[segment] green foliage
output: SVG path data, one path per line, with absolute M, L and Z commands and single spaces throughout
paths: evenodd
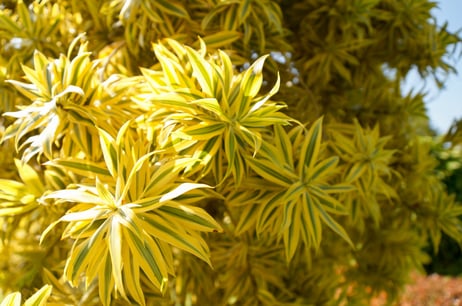
M 454 69 L 448 64 L 449 48 L 458 46 L 462 38 L 435 23 L 429 11 L 437 5 L 429 1 L 366 0 L 350 1 L 196 0 L 192 1 L 46 0 L 36 1 L 0 2 L 0 134 L 2 141 L 0 148 L 0 295 L 5 305 L 21 305 L 21 296 L 28 297 L 24 305 L 234 305 L 368 305 L 371 298 L 385 291 L 391 302 L 397 298 L 411 271 L 428 262 L 427 241 L 437 250 L 443 234 L 462 243 L 461 205 L 447 192 L 432 150 L 423 93 L 402 93 L 400 83 L 414 66 L 423 75 L 438 79 Z M 461 129 L 455 124 L 445 138 L 456 147 Z
M 438 169 L 449 194 L 451 194 L 458 202 L 462 201 L 462 159 L 460 143 L 457 135 L 454 135 L 456 131 L 452 128 L 453 133 L 449 133 L 442 139 L 437 139 L 433 149 L 435 155 L 439 163 Z M 428 273 L 437 273 L 445 275 L 459 276 L 462 272 L 461 265 L 461 257 L 462 249 L 461 244 L 453 240 L 448 234 L 442 233 L 439 248 L 436 249 L 429 245 L 429 253 L 431 251 L 432 261 L 424 267 Z

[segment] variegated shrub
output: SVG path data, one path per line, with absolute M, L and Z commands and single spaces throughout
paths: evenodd
M 430 13 L 435 4 L 427 0 L 409 1 L 387 0 L 336 1 L 316 0 L 290 1 L 262 0 L 134 0 L 59 0 L 25 1 L 0 1 L 0 137 L 0 296 L 6 305 L 36 305 L 368 305 L 371 298 L 384 291 L 392 302 L 406 283 L 409 272 L 420 267 L 429 259 L 424 249 L 429 242 L 437 248 L 443 232 L 462 243 L 461 206 L 446 192 L 432 155 L 423 93 L 401 93 L 400 83 L 414 65 L 422 75 L 438 77 L 454 69 L 447 63 L 448 47 L 460 45 L 460 37 L 433 22 Z M 455 147 L 460 139 L 456 124 L 446 137 Z

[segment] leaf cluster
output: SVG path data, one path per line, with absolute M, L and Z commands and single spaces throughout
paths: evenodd
M 428 242 L 437 250 L 443 233 L 462 243 L 462 208 L 445 188 L 433 151 L 423 92 L 402 93 L 400 83 L 412 68 L 437 80 L 454 70 L 448 63 L 449 48 L 459 45 L 461 38 L 435 22 L 430 11 L 437 5 L 430 1 L 362 0 L 348 1 L 196 0 L 192 1 L 50 0 L 0 4 L 0 134 L 2 142 L 0 149 L 0 294 L 4 305 L 20 305 L 22 296 L 27 298 L 25 305 L 67 304 L 110 305 L 367 305 L 371 298 L 385 291 L 392 303 L 408 280 L 408 274 L 430 260 L 425 252 Z M 457 145 L 459 129 L 455 126 L 444 139 Z

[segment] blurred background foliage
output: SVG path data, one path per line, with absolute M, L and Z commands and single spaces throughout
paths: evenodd
M 460 128 L 458 130 L 458 125 L 460 126 L 461 121 L 455 121 L 444 138 L 440 137 L 436 138 L 433 153 L 437 157 L 439 164 L 437 168 L 441 176 L 449 194 L 453 194 L 457 202 L 462 203 L 462 144 L 460 136 Z M 460 276 L 462 273 L 462 246 L 445 234 L 443 235 L 439 250 L 433 249 L 430 244 L 428 251 L 432 257 L 431 262 L 425 266 L 426 273 L 437 273 L 443 275 Z

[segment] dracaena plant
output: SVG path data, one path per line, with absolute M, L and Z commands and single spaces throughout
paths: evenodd
M 111 86 L 114 78 L 103 81 L 98 78 L 97 69 L 98 61 L 90 59 L 90 53 L 86 49 L 86 44 L 82 44 L 79 48 L 76 56 L 72 57 L 73 47 L 79 41 L 78 37 L 70 47 L 67 56 L 62 55 L 57 59 L 51 59 L 39 52 L 34 52 L 34 69 L 24 66 L 25 79 L 31 83 L 27 83 L 13 80 L 8 81 L 23 95 L 30 100 L 30 104 L 18 106 L 18 111 L 5 113 L 5 115 L 17 119 L 5 130 L 4 139 L 14 138 L 16 150 L 23 150 L 22 160 L 26 162 L 35 156 L 39 157 L 43 154 L 47 160 L 54 159 L 56 148 L 64 148 L 70 151 L 69 142 L 73 143 L 87 155 L 96 156 L 100 153 L 94 143 L 98 136 L 95 125 L 112 132 L 121 125 L 129 110 L 112 107 L 118 103 L 123 104 L 120 90 Z M 25 135 L 28 135 L 27 140 L 23 140 Z M 29 136 L 29 132 L 36 135 Z M 117 112 L 109 116 L 111 112 Z
M 58 169 L 50 166 L 45 169 L 37 166 L 33 167 L 15 158 L 14 163 L 16 167 L 18 177 L 0 179 L 0 217 L 4 228 L 1 233 L 2 241 L 2 251 L 0 257 L 6 269 L 6 274 L 0 275 L 0 285 L 5 288 L 15 288 L 21 284 L 31 284 L 44 267 L 54 267 L 57 263 L 60 251 L 49 253 L 55 247 L 58 240 L 52 237 L 45 245 L 37 246 L 41 233 L 49 225 L 48 220 L 60 217 L 65 211 L 67 207 L 41 205 L 40 199 L 45 192 L 62 188 L 73 182 L 71 178 Z M 67 246 L 63 245 L 62 251 L 66 252 Z M 21 231 L 14 230 L 19 226 L 21 227 Z M 21 252 L 13 252 L 20 247 Z
M 393 0 L 356 1 L 196 0 L 155 1 L 89 0 L 35 0 L 31 1 L 2 1 L 0 7 L 0 130 L 0 288 L 1 305 L 19 305 L 23 296 L 27 305 L 256 305 L 370 305 L 370 299 L 384 291 L 391 304 L 407 281 L 410 270 L 420 269 L 428 259 L 425 247 L 431 242 L 437 249 L 442 232 L 462 242 L 461 206 L 447 193 L 430 149 L 430 130 L 424 107 L 426 96 L 420 92 L 403 93 L 401 83 L 411 67 L 438 80 L 452 69 L 445 57 L 462 39 L 430 18 L 435 3 L 428 0 L 403 1 Z M 454 126 L 445 140 L 457 145 L 458 126 Z
M 331 146 L 344 162 L 342 171 L 344 176 L 342 180 L 355 186 L 357 193 L 349 193 L 342 197 L 342 201 L 348 208 L 351 218 L 356 220 L 364 219 L 360 215 L 370 216 L 375 222 L 379 222 L 381 217 L 380 214 L 379 201 L 383 199 L 391 200 L 397 198 L 396 192 L 387 182 L 394 176 L 399 175 L 389 165 L 393 159 L 393 155 L 396 151 L 384 148 L 391 137 L 380 137 L 379 127 L 377 125 L 372 129 L 364 129 L 357 123 L 349 127 L 333 124 L 329 132 L 332 138 L 331 142 Z
M 233 191 L 228 199 L 231 206 L 243 206 L 244 193 L 251 193 L 246 200 L 247 206 L 241 215 L 236 229 L 237 233 L 254 228 L 259 234 L 270 233 L 276 237 L 283 237 L 287 261 L 291 260 L 300 244 L 318 249 L 321 243 L 322 227 L 322 222 L 352 245 L 352 242 L 343 228 L 330 214 L 346 214 L 344 206 L 333 195 L 354 190 L 353 186 L 346 184 L 335 184 L 332 179 L 336 174 L 337 157 L 321 158 L 323 149 L 321 145 L 322 131 L 322 120 L 318 119 L 308 131 L 299 126 L 292 129 L 288 134 L 281 126 L 274 127 L 273 144 L 265 143 L 256 158 L 249 158 L 248 162 L 252 170 L 266 181 L 277 186 L 274 191 L 269 190 L 262 194 L 256 194 L 256 199 L 251 196 L 256 193 L 250 189 Z
M 146 85 L 143 93 L 135 99 L 148 111 L 145 121 L 155 129 L 158 129 L 160 145 L 165 149 L 170 149 L 183 155 L 190 155 L 198 159 L 197 166 L 201 166 L 202 176 L 213 170 L 216 185 L 231 174 L 238 186 L 248 173 L 247 160 L 256 154 L 262 145 L 263 137 L 273 125 L 287 125 L 294 120 L 280 111 L 285 107 L 284 103 L 269 100 L 279 89 L 279 79 L 268 93 L 261 93 L 265 57 L 261 57 L 241 73 L 236 73 L 229 56 L 221 51 L 207 59 L 205 45 L 201 43 L 201 49 L 197 51 L 189 47 L 184 47 L 172 40 L 168 40 L 166 45 L 156 45 L 154 48 L 162 73 L 155 70 L 142 69 Z M 194 164 L 188 170 L 197 170 Z M 167 46 L 174 50 L 168 50 Z
M 221 230 L 220 225 L 201 208 L 193 204 L 206 196 L 203 192 L 194 194 L 195 189 L 210 187 L 204 184 L 191 182 L 180 173 L 195 160 L 188 157 L 182 158 L 163 156 L 152 149 L 151 144 L 144 138 L 130 131 L 130 121 L 123 126 L 115 137 L 103 130 L 99 130 L 101 147 L 107 172 L 95 174 L 91 184 L 79 184 L 74 187 L 49 193 L 43 197 L 43 201 L 54 200 L 55 205 L 65 202 L 75 203 L 58 222 L 68 222 L 61 237 L 75 239 L 64 271 L 66 279 L 75 285 L 79 282 L 81 273 L 85 273 L 87 286 L 97 278 L 99 285 L 99 291 L 102 303 L 109 306 L 113 290 L 128 301 L 145 304 L 145 299 L 141 284 L 141 276 L 145 276 L 150 283 L 161 292 L 165 292 L 169 275 L 174 273 L 172 247 L 178 248 L 190 253 L 210 264 L 208 246 L 200 235 L 201 232 L 216 232 Z M 83 162 L 74 161 L 73 167 L 90 168 Z M 55 223 L 47 230 L 52 230 Z M 61 165 L 58 159 L 56 165 Z M 181 199 L 187 193 L 188 197 Z

